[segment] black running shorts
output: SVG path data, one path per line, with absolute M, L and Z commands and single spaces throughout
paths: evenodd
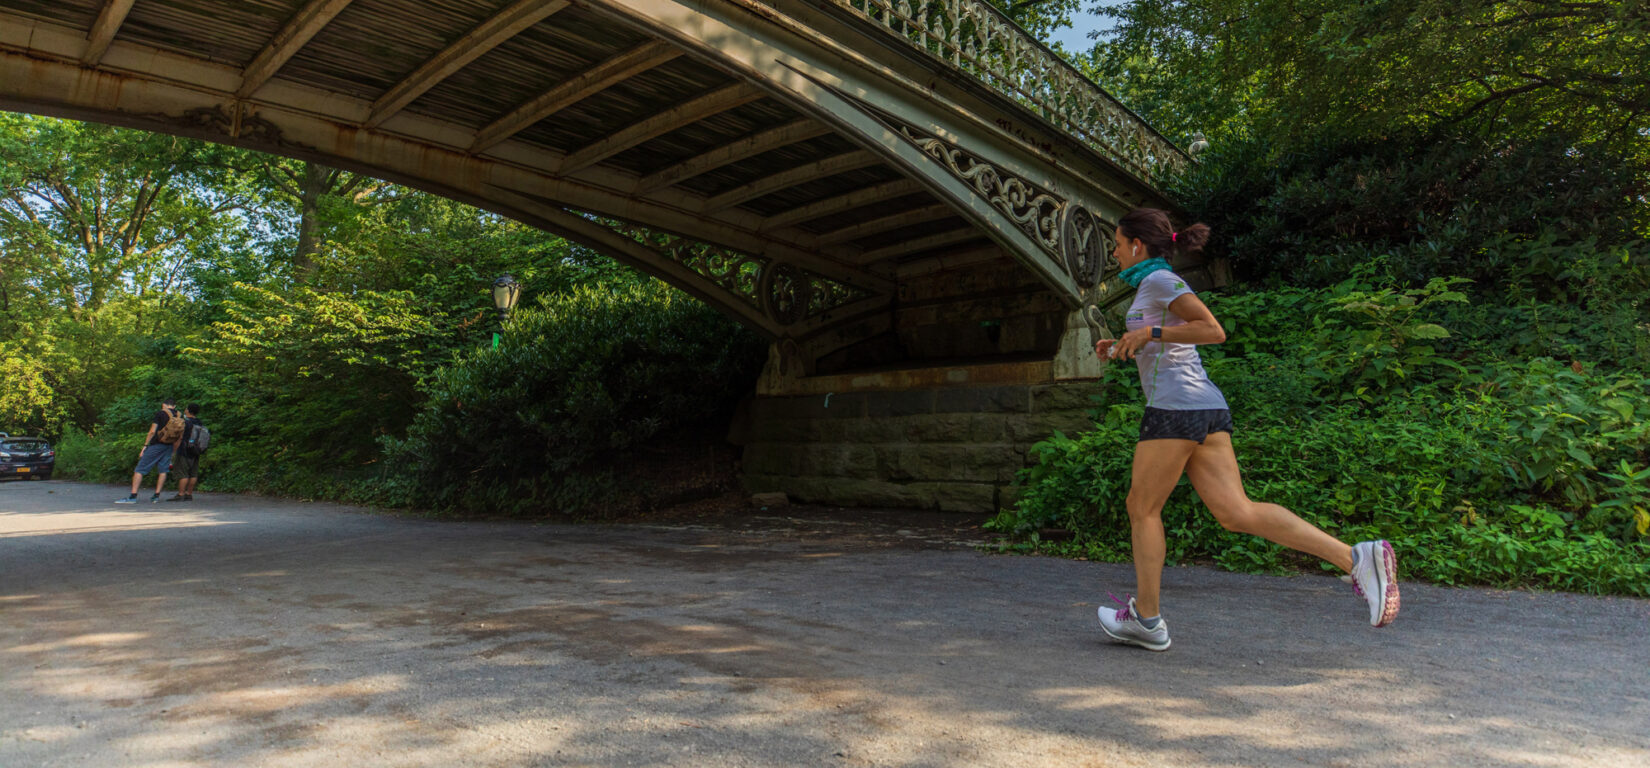
M 1166 439 L 1190 440 L 1202 444 L 1207 436 L 1216 432 L 1232 433 L 1233 427 L 1229 409 L 1187 410 L 1169 410 L 1147 407 L 1141 423 L 1139 441 Z

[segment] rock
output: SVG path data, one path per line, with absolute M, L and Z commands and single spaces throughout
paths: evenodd
M 766 508 L 772 507 L 787 506 L 791 503 L 786 493 L 780 492 L 768 492 L 766 493 L 754 493 L 750 498 L 750 502 L 753 507 Z

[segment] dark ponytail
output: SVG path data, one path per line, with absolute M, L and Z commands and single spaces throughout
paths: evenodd
M 1146 244 L 1149 256 L 1160 257 L 1173 262 L 1176 257 L 1198 253 L 1204 248 L 1209 239 L 1211 231 L 1207 224 L 1196 223 L 1179 231 L 1175 230 L 1166 211 L 1152 208 L 1137 208 L 1124 215 L 1117 226 L 1123 237 L 1140 240 Z

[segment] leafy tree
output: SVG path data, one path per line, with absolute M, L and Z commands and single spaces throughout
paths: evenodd
M 1524 138 L 1562 130 L 1572 141 L 1641 145 L 1650 119 L 1650 70 L 1642 65 L 1650 45 L 1650 4 L 1642 0 L 1379 0 L 1353 3 L 1334 0 L 1133 0 L 1114 6 L 1096 6 L 1091 10 L 1118 20 L 1117 32 L 1091 52 L 1090 64 L 1098 77 L 1128 94 L 1159 126 L 1183 137 L 1200 130 L 1219 134 L 1249 126 L 1268 138 L 1322 134 L 1356 138 L 1436 130 Z
M 991 4 L 1003 11 L 1005 15 L 1038 39 L 1046 40 L 1054 30 L 1071 27 L 1071 17 L 1081 7 L 1081 0 L 990 0 Z
M 255 166 L 257 178 L 267 183 L 279 201 L 287 204 L 296 214 L 296 238 L 292 245 L 291 265 L 294 276 L 300 283 L 313 280 L 329 226 L 337 224 L 362 208 L 395 200 L 395 192 L 385 193 L 392 186 L 365 175 L 328 167 L 317 163 L 260 155 Z
M 187 303 L 190 276 L 210 266 L 209 256 L 236 240 L 248 192 L 224 162 L 235 151 L 191 141 L 100 126 L 8 114 L 0 116 L 0 340 L 14 364 L 33 373 L 24 380 L 40 382 L 50 390 L 50 404 L 27 421 L 27 428 L 54 432 L 68 423 L 90 428 L 102 407 L 115 395 L 148 337 L 163 337 L 181 331 L 177 308 Z
M 310 345 L 323 357 L 351 333 L 400 328 L 408 334 L 374 337 L 375 359 L 388 360 L 415 353 L 431 367 L 446 363 L 457 351 L 485 342 L 496 325 L 487 286 L 501 273 L 513 272 L 533 297 L 588 281 L 639 281 L 634 272 L 537 230 L 461 204 L 356 174 L 231 148 L 102 126 L 17 115 L 0 116 L 0 346 L 21 388 L 5 405 L 5 418 L 20 430 L 90 429 L 102 421 L 144 411 L 156 396 L 186 392 L 219 403 L 245 393 L 262 403 L 319 400 L 329 387 L 338 387 L 345 405 L 358 395 L 388 394 L 406 409 L 382 411 L 383 423 L 365 429 L 348 411 L 315 422 L 317 435 L 340 423 L 365 435 L 362 451 L 372 451 L 374 434 L 397 430 L 421 399 L 414 387 L 422 374 L 399 364 L 351 379 L 376 364 L 364 358 L 312 380 L 308 374 L 282 382 L 287 371 L 247 362 L 268 357 L 298 363 Z M 238 427 L 232 412 L 216 411 L 230 429 L 262 434 L 255 418 Z M 319 441 L 280 432 L 286 444 L 310 446 Z M 200 351 L 180 359 L 183 346 Z
M 240 284 L 237 297 L 225 308 L 229 319 L 215 323 L 185 352 L 187 365 L 200 367 L 219 422 L 226 424 L 225 443 L 234 438 L 261 445 L 264 455 L 298 463 L 306 470 L 366 463 L 376 457 L 376 438 L 399 431 L 412 417 L 422 400 L 416 388 L 443 362 L 438 329 L 407 292 L 327 292 L 304 287 L 285 291 Z
M 233 222 L 227 214 L 245 205 L 244 191 L 224 172 L 223 149 L 188 140 L 107 127 L 15 115 L 0 115 L 0 248 L 33 280 L 7 286 L 11 302 L 31 297 L 38 308 L 55 307 L 86 321 L 117 296 L 161 297 L 179 291 L 195 244 L 213 239 Z
M 1650 190 L 1650 175 L 1602 147 L 1575 148 L 1559 137 L 1522 141 L 1416 135 L 1380 140 L 1298 142 L 1281 146 L 1251 137 L 1218 141 L 1191 170 L 1168 186 L 1190 219 L 1208 223 L 1218 235 L 1208 253 L 1229 258 L 1239 278 L 1300 286 L 1336 284 L 1360 265 L 1380 258 L 1401 281 L 1419 285 L 1438 275 L 1471 277 L 1481 289 L 1514 289 L 1547 297 L 1562 296 L 1590 280 L 1541 247 L 1588 242 L 1576 255 L 1630 244 L 1650 231 L 1650 209 L 1637 199 Z
M 0 388 L 0 432 L 11 434 L 39 433 L 56 434 L 72 416 L 71 405 L 59 396 L 52 383 L 53 374 L 43 366 L 37 356 L 24 353 L 12 344 L 0 342 L 0 382 L 5 383 Z

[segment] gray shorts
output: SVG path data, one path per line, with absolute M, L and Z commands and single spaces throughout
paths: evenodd
M 173 452 L 173 447 L 165 444 L 153 444 L 144 449 L 140 457 L 140 461 L 134 471 L 135 474 L 146 474 L 152 471 L 167 472 Z
M 198 474 L 199 456 L 190 456 L 187 450 L 177 450 L 172 458 L 170 474 L 177 480 L 197 478 Z

